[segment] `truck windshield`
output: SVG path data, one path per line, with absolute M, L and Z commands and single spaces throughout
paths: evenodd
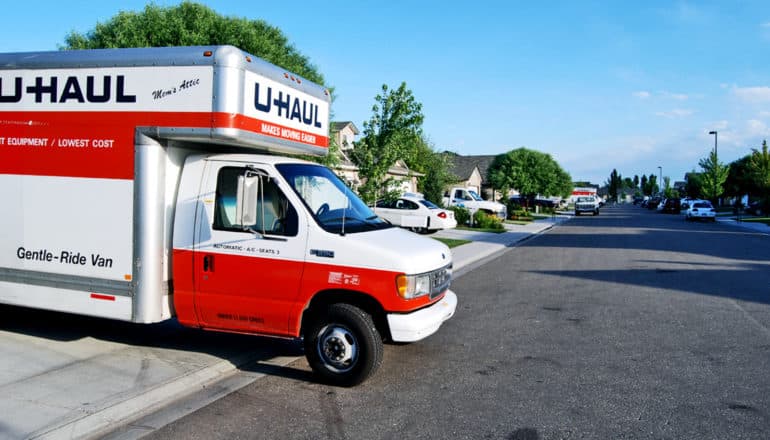
M 334 233 L 353 233 L 388 228 L 392 226 L 377 216 L 332 171 L 325 167 L 311 164 L 280 164 L 276 167 L 303 202 L 316 221 L 324 230 Z
M 473 199 L 473 200 L 477 201 L 481 201 L 483 200 L 475 191 L 471 191 L 469 190 L 468 192 Z

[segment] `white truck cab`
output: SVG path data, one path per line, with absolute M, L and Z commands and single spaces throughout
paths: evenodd
M 99 50 L 0 54 L 0 194 L 9 211 L 0 220 L 0 303 L 145 323 L 175 318 L 184 325 L 206 329 L 302 339 L 310 366 L 323 380 L 346 386 L 358 384 L 376 371 L 382 361 L 383 341 L 414 342 L 432 334 L 455 313 L 457 297 L 450 289 L 453 257 L 444 244 L 396 228 L 379 219 L 330 169 L 288 155 L 327 154 L 330 97 L 327 90 L 230 46 L 203 47 Z
M 460 187 L 456 187 L 449 190 L 444 198 L 444 206 L 449 207 L 456 206 L 466 208 L 473 214 L 477 211 L 481 211 L 498 217 L 504 220 L 507 218 L 507 206 L 498 202 L 483 200 L 479 194 L 472 190 Z

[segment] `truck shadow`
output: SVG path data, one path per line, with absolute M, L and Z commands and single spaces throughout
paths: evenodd
M 15 344 L 23 344 L 31 341 L 28 337 L 51 342 L 51 351 L 59 351 L 79 341 L 98 347 L 89 349 L 97 356 L 115 349 L 114 343 L 119 348 L 125 346 L 151 352 L 150 357 L 164 359 L 167 354 L 170 362 L 188 362 L 192 364 L 215 363 L 225 359 L 241 370 L 312 381 L 312 375 L 301 371 L 262 363 L 278 357 L 285 358 L 303 357 L 302 345 L 298 341 L 284 339 L 209 331 L 184 327 L 174 320 L 151 324 L 140 324 L 0 304 L 0 333 L 9 332 L 16 337 Z M 34 345 L 39 349 L 44 343 Z

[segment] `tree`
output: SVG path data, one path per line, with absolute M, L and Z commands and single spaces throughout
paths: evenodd
M 765 212 L 770 208 L 770 152 L 768 152 L 768 147 L 765 139 L 762 145 L 762 150 L 752 149 L 752 153 L 747 164 L 747 168 L 754 183 L 760 191 L 760 195 L 762 199 Z
M 315 66 L 290 43 L 285 35 L 277 28 L 264 21 L 222 16 L 202 4 L 185 1 L 176 6 L 164 7 L 149 3 L 142 12 L 122 11 L 104 23 L 97 23 L 96 27 L 84 35 L 73 31 L 65 37 L 66 44 L 60 48 L 67 50 L 76 49 L 183 46 L 204 45 L 232 45 L 275 64 L 318 84 L 324 84 L 324 79 Z
M 643 195 L 650 195 L 647 191 L 648 184 L 647 177 L 646 175 L 642 175 L 642 176 L 639 182 L 640 188 Z
M 702 197 L 702 193 L 703 183 L 702 174 L 697 172 L 693 170 L 692 172 L 686 173 L 685 179 L 686 181 L 686 185 L 685 189 L 687 196 L 694 199 L 698 199 Z
M 570 175 L 555 162 L 550 155 L 522 147 L 497 156 L 493 161 L 488 170 L 488 178 L 491 184 L 506 194 L 510 189 L 515 189 L 528 198 L 533 198 L 538 195 L 545 196 L 559 196 L 566 197 L 572 192 L 572 183 Z
M 633 188 L 635 189 L 639 189 L 640 179 L 638 175 L 634 175 L 633 182 Z
M 607 184 L 608 189 L 608 193 L 611 200 L 617 201 L 619 191 L 622 185 L 622 178 L 614 168 L 610 175 L 610 178 Z
M 659 188 L 657 180 L 657 176 L 654 174 L 650 174 L 649 177 L 642 176 L 642 190 L 645 195 L 650 195 L 650 196 L 659 192 Z
M 373 114 L 369 121 L 365 121 L 362 135 L 351 155 L 351 160 L 359 167 L 359 175 L 366 180 L 359 190 L 363 200 L 372 204 L 384 190 L 386 192 L 391 180 L 385 178 L 389 168 L 408 151 L 423 143 L 422 123 L 423 123 L 422 105 L 416 101 L 406 84 L 402 82 L 398 89 L 392 90 L 386 85 L 382 85 L 382 92 L 375 97 L 376 102 L 372 109 Z
M 717 200 L 724 190 L 723 186 L 728 176 L 729 168 L 718 161 L 717 152 L 712 150 L 708 156 L 699 160 L 699 165 L 703 171 L 701 175 L 703 185 L 701 189 L 702 195 L 708 199 L 712 200 L 716 204 Z
M 418 189 L 424 196 L 428 200 L 440 206 L 442 205 L 442 201 L 445 189 L 454 178 L 450 172 L 450 161 L 447 154 L 436 152 L 424 136 L 419 141 L 413 144 L 406 145 L 401 158 L 405 161 L 410 170 L 424 174 L 424 176 L 418 180 Z

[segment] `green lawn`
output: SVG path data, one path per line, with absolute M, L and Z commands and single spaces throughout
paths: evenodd
M 504 229 L 498 229 L 476 228 L 472 228 L 465 226 L 458 226 L 454 229 L 471 231 L 478 232 L 500 233 L 503 233 L 507 231 Z
M 472 242 L 468 240 L 454 239 L 437 237 L 433 237 L 434 239 L 439 241 L 445 244 L 449 247 L 451 248 L 459 246 L 465 244 Z
M 769 226 L 770 226 L 770 217 L 751 217 L 749 218 L 741 218 L 741 221 L 746 222 L 754 222 L 763 223 Z

